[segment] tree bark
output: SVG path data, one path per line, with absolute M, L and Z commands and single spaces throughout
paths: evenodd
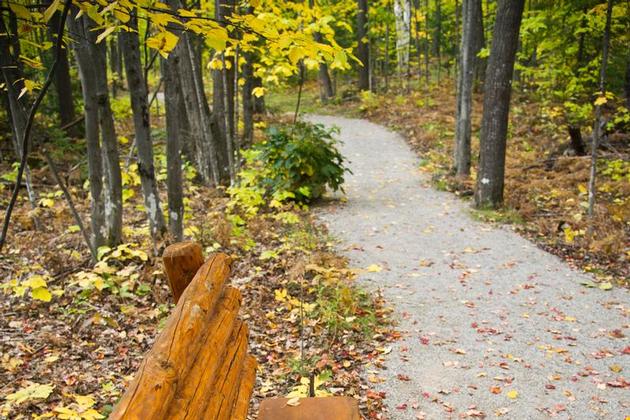
M 456 175 L 460 177 L 468 177 L 470 174 L 471 158 L 471 128 L 472 106 L 472 92 L 473 82 L 476 64 L 476 57 L 478 45 L 473 44 L 474 34 L 474 11 L 481 4 L 481 0 L 463 0 L 462 7 L 462 31 L 461 48 L 460 69 L 458 76 L 457 108 L 456 125 L 456 139 L 454 152 Z
M 582 137 L 581 130 L 580 126 L 570 125 L 567 127 L 569 135 L 571 147 L 578 156 L 582 156 L 586 155 L 586 146 Z
M 524 6 L 524 0 L 499 0 L 491 50 L 487 71 L 485 83 L 484 105 L 481 130 L 480 156 L 475 203 L 478 208 L 496 208 L 502 205 L 503 201 L 505 162 L 506 142 L 513 71 L 518 44 L 520 27 Z
M 243 147 L 248 148 L 253 143 L 253 131 L 254 99 L 252 92 L 254 86 L 253 69 L 253 54 L 249 53 L 245 55 L 245 62 L 242 69 L 242 76 L 244 80 L 244 84 L 242 88 L 243 127 Z
M 602 119 L 602 105 L 598 104 L 595 108 L 595 118 L 591 146 L 591 160 L 589 181 L 588 190 L 588 214 L 592 221 L 594 211 L 596 190 L 597 160 L 597 150 L 602 137 L 603 122 Z M 599 80 L 599 95 L 605 95 L 606 81 L 606 77 L 608 61 L 610 38 L 612 14 L 613 0 L 607 0 L 607 7 L 606 20 L 604 32 L 602 51 L 602 59 Z M 589 236 L 592 235 L 593 224 L 589 222 Z
M 222 68 L 213 70 L 212 72 L 213 82 L 213 114 L 219 140 L 219 147 L 218 154 L 222 181 L 225 181 L 232 176 L 233 153 L 234 113 L 234 88 L 233 90 L 234 65 L 233 61 L 222 53 L 220 58 L 223 64 Z M 215 0 L 215 19 L 220 22 L 224 22 L 226 17 L 230 14 L 230 4 L 229 0 Z M 228 64 L 231 68 L 227 69 Z
M 401 76 L 408 73 L 411 24 L 411 19 L 410 0 L 395 0 L 394 5 L 394 10 L 396 29 L 396 46 L 398 70 L 398 74 Z
M 183 237 L 183 219 L 184 213 L 183 198 L 181 150 L 181 142 L 182 132 L 180 110 L 182 87 L 180 83 L 180 49 L 176 48 L 170 54 L 168 59 L 161 59 L 164 81 L 165 108 L 167 135 L 167 146 L 166 150 L 167 160 L 167 166 L 168 222 L 169 234 L 177 241 L 181 241 Z
M 8 108 L 8 116 L 11 122 L 13 144 L 17 160 L 20 161 L 22 156 L 22 141 L 27 120 L 27 106 L 28 95 L 26 94 L 20 98 L 20 92 L 24 86 L 22 66 L 17 58 L 20 52 L 17 32 L 17 27 L 14 21 L 15 15 L 10 11 L 10 20 L 9 25 L 11 29 L 9 33 L 2 17 L 0 17 L 0 31 L 8 36 L 0 36 L 0 68 L 6 85 Z M 30 204 L 32 208 L 36 208 L 38 197 L 32 185 L 30 168 L 27 163 L 24 168 L 25 179 L 25 183 Z M 40 227 L 37 219 L 33 218 L 36 228 Z
M 478 85 L 483 84 L 486 68 L 486 59 L 477 56 L 478 52 L 482 50 L 485 46 L 484 26 L 483 21 L 482 0 L 475 0 L 470 11 L 472 19 L 471 43 L 473 50 L 475 53 L 473 58 L 474 62 L 474 78 Z
M 62 127 L 74 122 L 76 118 L 70 74 L 67 49 L 65 47 L 61 52 L 54 77 L 54 84 L 57 98 L 60 123 Z M 48 30 L 49 38 L 54 42 L 57 29 L 59 26 L 59 14 L 54 13 L 48 23 Z M 78 135 L 77 125 L 68 130 L 69 134 L 74 135 Z
M 195 163 L 199 174 L 205 183 L 212 186 L 218 185 L 227 178 L 227 168 L 220 159 L 221 148 L 224 144 L 218 136 L 220 132 L 217 128 L 209 107 L 205 93 L 200 63 L 191 42 L 189 33 L 183 31 L 175 49 L 179 58 L 178 69 L 182 92 L 188 118 L 189 133 L 192 143 L 186 147 L 190 150 L 194 150 Z M 182 7 L 180 0 L 168 0 L 167 4 L 175 11 Z
M 149 220 L 152 237 L 155 239 L 165 231 L 165 224 L 161 208 L 155 173 L 152 144 L 148 98 L 140 56 L 139 41 L 137 29 L 137 17 L 133 15 L 127 24 L 133 31 L 120 31 L 119 36 L 119 45 L 124 60 L 128 87 L 131 98 L 135 132 L 135 142 L 138 152 L 138 167 L 144 199 L 145 206 Z
M 107 78 L 106 47 L 105 43 L 95 44 L 96 31 L 90 30 L 91 40 L 90 44 L 97 85 L 97 102 L 102 145 L 103 159 L 105 174 L 105 217 L 107 232 L 107 245 L 111 247 L 116 246 L 122 242 L 122 221 L 123 217 L 122 198 L 122 180 L 118 149 L 118 144 L 113 115 L 111 110 Z
M 357 51 L 357 57 L 362 65 L 358 68 L 359 78 L 358 88 L 362 91 L 365 90 L 369 90 L 370 86 L 369 51 L 369 45 L 367 41 L 368 32 L 367 28 L 368 22 L 368 5 L 367 0 L 358 0 L 357 21 L 357 40 L 358 44 Z
M 95 249 L 105 245 L 107 233 L 105 227 L 105 208 L 103 198 L 103 178 L 102 155 L 99 134 L 98 109 L 96 87 L 96 77 L 92 60 L 90 55 L 88 35 L 84 17 L 76 19 L 76 9 L 67 24 L 75 39 L 72 43 L 81 81 L 84 107 L 84 119 L 87 150 L 88 172 L 88 177 L 90 185 L 91 205 L 91 220 L 92 242 Z

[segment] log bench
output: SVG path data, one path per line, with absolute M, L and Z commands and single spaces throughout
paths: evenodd
M 247 416 L 249 404 L 255 381 L 256 361 L 248 352 L 248 329 L 246 324 L 237 317 L 242 297 L 237 289 L 225 285 L 231 269 L 231 259 L 223 253 L 213 254 L 204 264 L 201 245 L 190 242 L 182 242 L 167 247 L 163 256 L 164 267 L 176 305 L 152 347 L 145 356 L 133 380 L 110 415 L 110 419 L 173 419 L 244 420 Z M 260 420 L 317 420 L 321 419 L 360 420 L 357 401 L 348 397 L 302 398 L 297 406 L 282 398 L 266 399 L 261 404 L 259 416 Z
M 146 355 L 134 379 L 109 417 L 115 419 L 245 419 L 255 379 L 256 360 L 247 353 L 248 337 L 247 325 L 237 318 L 242 296 L 237 289 L 224 286 L 230 272 L 230 258 L 224 254 L 214 254 L 204 264 L 200 245 L 193 243 L 179 243 L 166 248 L 163 258 L 166 273 L 177 304 L 151 349 Z

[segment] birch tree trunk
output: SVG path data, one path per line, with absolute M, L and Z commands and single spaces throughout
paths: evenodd
M 150 123 L 150 116 L 146 88 L 140 56 L 139 41 L 137 29 L 137 17 L 133 15 L 127 24 L 133 31 L 120 31 L 119 36 L 119 46 L 124 59 L 127 82 L 131 98 L 135 132 L 135 142 L 138 152 L 138 166 L 145 206 L 149 220 L 151 235 L 155 239 L 165 231 L 165 224 L 161 208 L 155 173 Z
M 394 10 L 396 29 L 396 46 L 398 70 L 399 75 L 402 75 L 408 72 L 409 60 L 410 37 L 411 21 L 411 15 L 410 0 L 395 0 L 394 5 Z
M 524 0 L 499 0 L 498 4 L 492 44 L 485 83 L 484 105 L 481 130 L 480 157 L 475 198 L 476 208 L 496 208 L 502 205 L 503 199 L 506 143 L 513 71 L 518 44 L 520 27 L 524 6 Z

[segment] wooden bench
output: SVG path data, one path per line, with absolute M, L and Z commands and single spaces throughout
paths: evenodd
M 248 339 L 248 328 L 238 317 L 241 300 L 240 291 L 225 285 L 231 269 L 231 260 L 227 255 L 219 253 L 212 256 L 204 264 L 201 246 L 190 241 L 168 246 L 163 255 L 164 266 L 171 290 L 177 303 L 164 328 L 143 360 L 135 377 L 110 416 L 110 419 L 175 419 L 242 420 L 246 418 L 255 380 L 256 360 L 247 353 Z M 328 397 L 324 398 L 304 398 L 296 405 L 283 398 L 266 399 L 261 403 L 259 420 L 360 420 L 357 400 L 346 397 Z
M 167 248 L 163 257 L 166 273 L 177 304 L 167 321 L 166 325 L 145 357 L 134 379 L 110 416 L 113 419 L 245 419 L 255 380 L 256 360 L 247 353 L 248 339 L 248 327 L 237 317 L 241 302 L 240 292 L 234 288 L 224 286 L 230 272 L 230 258 L 224 254 L 214 254 L 204 264 L 200 245 L 193 243 L 178 243 Z

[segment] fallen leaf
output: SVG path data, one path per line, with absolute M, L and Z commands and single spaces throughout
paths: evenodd
M 508 392 L 507 393 L 508 398 L 513 399 L 515 399 L 519 396 L 518 391 L 514 390 L 512 390 Z

